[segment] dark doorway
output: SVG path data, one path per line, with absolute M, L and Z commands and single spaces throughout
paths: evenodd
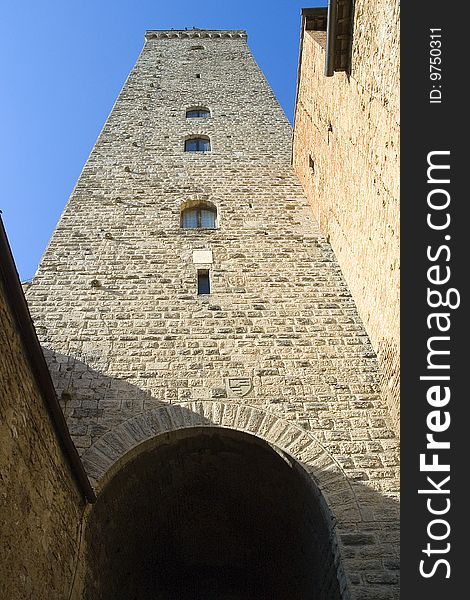
M 332 549 L 332 534 L 328 512 L 313 483 L 302 468 L 264 442 L 250 435 L 220 428 L 181 430 L 163 437 L 164 442 L 142 452 L 119 471 L 100 495 L 91 515 L 87 531 L 88 563 L 85 598 L 91 600 L 333 600 L 341 599 Z

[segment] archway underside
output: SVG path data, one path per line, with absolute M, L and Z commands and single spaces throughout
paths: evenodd
M 148 448 L 127 463 L 105 486 L 90 516 L 87 529 L 87 567 L 85 597 L 89 600 L 212 600 L 288 600 L 339 599 L 340 595 L 332 546 L 333 534 L 330 521 L 318 491 L 303 469 L 263 441 L 247 434 L 220 428 L 202 428 L 175 431 L 156 447 Z

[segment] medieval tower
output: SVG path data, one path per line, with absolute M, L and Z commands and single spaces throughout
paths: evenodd
M 60 565 L 51 576 L 47 598 L 95 600 L 243 600 L 389 600 L 398 597 L 397 444 L 380 391 L 377 360 L 328 241 L 320 234 L 310 206 L 291 167 L 291 127 L 248 49 L 245 31 L 147 31 L 143 49 L 91 153 L 27 293 L 28 303 L 70 432 L 98 499 L 85 507 L 70 493 L 78 508 L 64 510 L 50 545 Z M 58 507 L 69 498 L 65 492 L 54 499 Z

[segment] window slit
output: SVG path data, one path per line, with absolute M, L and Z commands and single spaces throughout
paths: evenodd
M 198 295 L 203 295 L 210 294 L 210 285 L 209 270 L 197 270 L 197 291 Z

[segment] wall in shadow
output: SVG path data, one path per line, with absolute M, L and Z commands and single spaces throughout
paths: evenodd
M 129 597 L 139 580 L 148 582 L 148 588 L 138 590 L 141 598 L 209 597 L 307 599 L 313 589 L 319 599 L 354 598 L 365 600 L 390 600 L 398 597 L 398 567 L 399 529 L 397 501 L 376 489 L 383 473 L 376 465 L 373 453 L 364 453 L 363 462 L 370 468 L 348 472 L 326 446 L 284 414 L 279 406 L 277 415 L 261 406 L 249 406 L 249 399 L 219 399 L 168 404 L 155 398 L 123 380 L 115 380 L 73 358 L 49 353 L 49 360 L 56 365 L 55 379 L 72 432 L 88 442 L 81 447 L 83 462 L 100 496 L 90 512 L 83 547 L 84 553 L 74 598 L 97 599 Z M 236 446 L 241 437 L 250 437 L 249 444 Z M 378 482 L 366 478 L 375 472 Z M 284 584 L 291 580 L 288 596 Z M 347 579 L 350 590 L 341 589 Z M 153 572 L 153 580 L 143 574 Z M 308 486 L 299 474 L 309 479 Z M 123 581 L 116 573 L 125 573 Z

